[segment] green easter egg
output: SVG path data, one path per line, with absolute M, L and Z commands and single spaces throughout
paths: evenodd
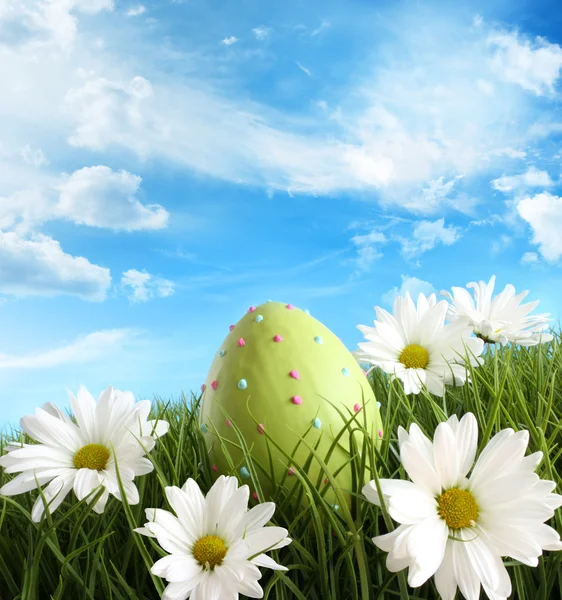
M 289 305 L 270 301 L 248 311 L 224 339 L 209 371 L 200 408 L 200 423 L 207 426 L 204 435 L 216 476 L 233 473 L 221 445 L 219 435 L 228 449 L 235 468 L 246 468 L 243 453 L 232 444 L 240 445 L 233 426 L 240 430 L 253 458 L 271 475 L 271 465 L 266 441 L 268 437 L 291 456 L 301 436 L 313 447 L 321 440 L 316 450 L 333 474 L 343 467 L 335 479 L 349 506 L 351 499 L 350 491 L 360 494 L 362 490 L 352 490 L 352 470 L 348 463 L 350 456 L 349 430 L 344 433 L 331 455 L 326 457 L 334 439 L 344 427 L 343 414 L 346 421 L 358 412 L 357 420 L 369 433 L 370 438 L 378 445 L 382 434 L 382 422 L 373 391 L 357 361 L 335 334 L 306 312 Z M 294 471 L 304 468 L 311 451 L 302 441 L 291 462 L 273 444 L 269 444 L 273 465 L 274 484 L 257 468 L 260 484 L 267 498 L 272 496 L 278 485 L 292 486 L 296 480 Z M 322 475 L 319 490 L 328 487 L 325 498 L 331 504 L 341 504 L 331 485 L 324 483 L 325 473 L 314 457 L 307 472 L 313 483 Z M 360 452 L 363 444 L 362 433 L 357 431 L 353 434 Z M 372 478 L 367 471 L 365 481 Z M 262 317 L 258 322 L 254 312 Z

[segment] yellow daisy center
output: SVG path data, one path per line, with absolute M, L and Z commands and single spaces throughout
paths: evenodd
M 227 549 L 224 541 L 216 536 L 211 535 L 199 539 L 194 546 L 193 551 L 193 556 L 202 566 L 206 566 L 208 564 L 211 569 L 220 564 L 226 555 Z
M 473 495 L 468 491 L 454 488 L 446 491 L 437 499 L 438 505 L 438 512 L 441 518 L 445 520 L 449 528 L 456 530 L 473 526 L 479 517 L 478 506 Z
M 110 452 L 106 447 L 98 444 L 88 444 L 78 450 L 73 459 L 75 467 L 78 469 L 85 468 L 100 471 L 105 468 L 110 457 Z
M 427 350 L 421 346 L 414 344 L 412 344 L 405 347 L 402 351 L 398 360 L 408 368 L 420 368 L 422 369 L 426 367 L 429 361 L 429 354 Z

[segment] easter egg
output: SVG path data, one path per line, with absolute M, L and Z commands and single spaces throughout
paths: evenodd
M 375 445 L 381 444 L 382 424 L 374 393 L 357 360 L 335 334 L 308 313 L 288 304 L 269 301 L 248 311 L 230 330 L 217 352 L 209 371 L 201 400 L 199 420 L 215 475 L 236 474 L 253 489 L 250 468 L 241 449 L 237 431 L 242 436 L 255 468 L 255 472 L 266 498 L 271 497 L 280 485 L 289 487 L 295 484 L 297 471 L 306 472 L 318 491 L 326 489 L 324 498 L 331 503 L 340 503 L 342 496 L 336 495 L 331 482 L 326 483 L 326 472 L 315 457 L 306 465 L 313 447 L 327 467 L 348 504 L 351 500 L 352 487 L 352 469 L 349 463 L 352 451 L 349 430 L 345 431 L 334 446 L 334 440 L 343 429 L 346 421 L 356 415 L 357 421 L 364 428 Z M 359 453 L 363 447 L 363 434 L 355 424 L 351 427 Z M 372 478 L 366 473 L 365 482 Z

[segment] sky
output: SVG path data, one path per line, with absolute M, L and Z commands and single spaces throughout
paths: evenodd
M 225 335 L 249 307 L 273 299 L 307 309 L 354 350 L 362 339 L 357 324 L 373 325 L 375 305 L 390 310 L 396 295 L 438 292 L 497 275 L 496 293 L 509 283 L 541 302 L 538 310 L 561 320 L 562 265 L 562 12 L 545 0 L 457 2 L 287 0 L 283 3 L 254 0 L 161 0 L 139 3 L 117 0 L 0 0 L 0 427 L 10 427 L 46 401 L 67 407 L 67 391 L 84 384 L 96 398 L 108 385 L 133 392 L 138 399 L 174 399 L 198 390 Z

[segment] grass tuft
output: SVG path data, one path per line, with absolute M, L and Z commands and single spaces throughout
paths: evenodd
M 377 485 L 381 478 L 406 478 L 398 457 L 397 429 L 416 422 L 431 439 L 437 424 L 453 414 L 475 413 L 479 424 L 479 451 L 499 429 L 530 430 L 529 453 L 541 450 L 545 455 L 537 471 L 541 478 L 554 480 L 559 494 L 562 487 L 562 337 L 558 330 L 552 343 L 529 348 L 515 346 L 486 348 L 482 367 L 469 367 L 471 382 L 459 388 L 448 388 L 443 399 L 426 394 L 405 396 L 400 381 L 391 381 L 381 370 L 373 369 L 368 377 L 381 408 L 385 434 L 379 448 L 366 436 L 359 448 L 353 432 L 366 432 L 368 425 L 358 415 L 342 416 L 346 425 L 334 436 L 351 439 L 350 463 L 355 487 L 350 508 L 343 501 L 337 511 L 325 500 L 324 476 L 335 484 L 325 459 L 304 435 L 300 441 L 309 451 L 309 459 L 296 470 L 291 490 L 277 485 L 274 497 L 265 499 L 257 475 L 272 476 L 273 465 L 258 464 L 250 455 L 251 450 L 237 429 L 238 443 L 261 500 L 273 500 L 278 505 L 271 523 L 288 529 L 293 544 L 270 553 L 273 558 L 290 569 L 287 573 L 263 569 L 261 583 L 265 597 L 274 600 L 353 600 L 434 599 L 438 597 L 432 580 L 416 590 L 407 587 L 405 573 L 391 574 L 385 567 L 386 554 L 375 548 L 371 538 L 396 527 L 385 508 L 377 508 L 362 497 L 361 490 L 370 472 Z M 102 516 L 87 508 L 93 497 L 79 502 L 70 494 L 53 516 L 47 511 L 40 524 L 31 521 L 31 508 L 39 492 L 32 492 L 11 498 L 0 497 L 0 598 L 18 600 L 133 600 L 155 600 L 167 583 L 151 575 L 148 568 L 165 553 L 154 542 L 131 531 L 145 524 L 144 508 L 154 507 L 168 508 L 163 490 L 166 485 L 182 486 L 188 477 L 194 478 L 206 494 L 214 476 L 198 421 L 200 396 L 182 396 L 175 400 L 154 399 L 153 417 L 170 422 L 170 432 L 158 441 L 149 458 L 155 466 L 153 473 L 136 479 L 141 499 L 137 506 L 124 506 L 112 496 Z M 506 560 L 513 584 L 512 598 L 542 600 L 562 597 L 562 553 L 546 552 L 536 569 Z M 14 430 L 0 437 L 0 451 L 9 442 L 33 443 L 21 432 Z M 562 532 L 562 516 L 559 510 L 550 525 Z M 321 465 L 325 475 L 311 476 L 311 464 Z M 230 458 L 231 475 L 239 477 L 238 466 Z M 0 486 L 13 476 L 0 472 Z M 223 444 L 223 451 L 228 456 L 228 444 Z M 289 466 L 292 455 L 284 455 Z

